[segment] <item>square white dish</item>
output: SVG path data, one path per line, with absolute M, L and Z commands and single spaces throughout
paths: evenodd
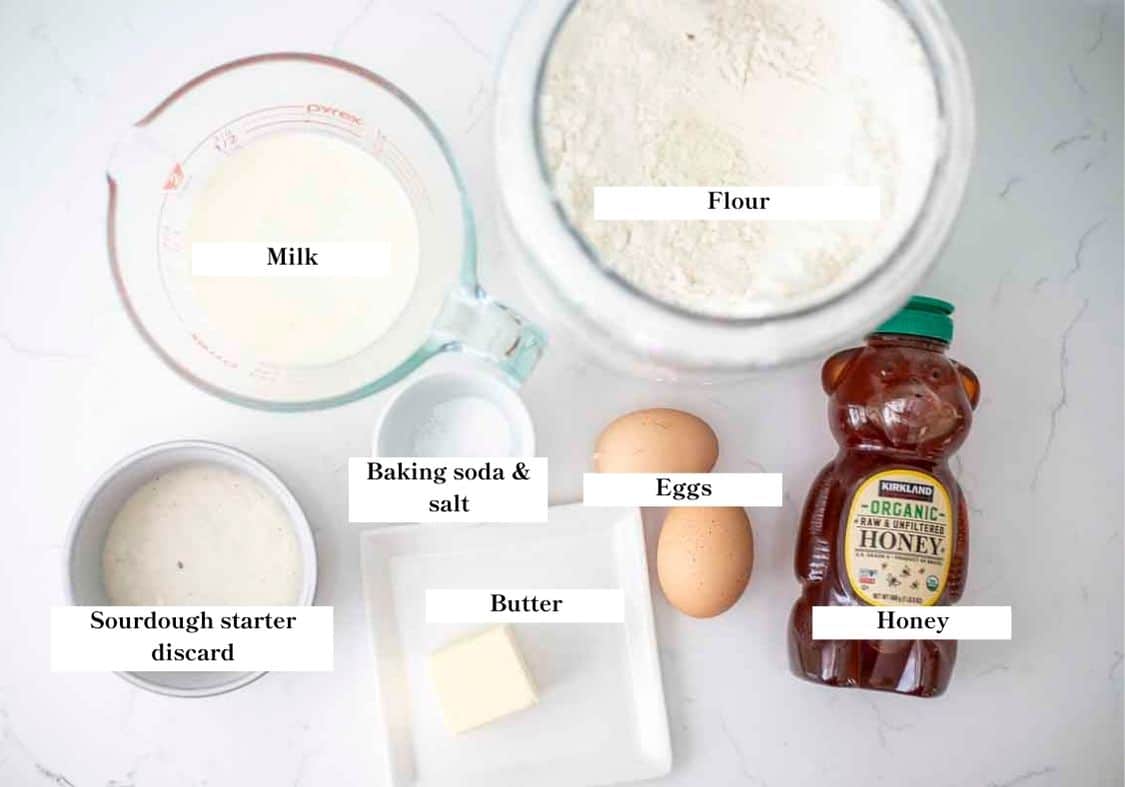
M 586 508 L 574 505 L 553 507 L 547 524 L 428 525 L 368 531 L 361 536 L 361 567 L 376 671 L 378 742 L 383 748 L 388 783 L 396 787 L 437 787 L 441 785 L 600 785 L 654 778 L 671 770 L 671 750 L 653 621 L 642 521 L 638 509 Z M 448 642 L 489 624 L 426 623 L 425 589 L 621 588 L 625 599 L 625 623 L 513 623 L 516 637 L 538 686 L 540 700 L 536 706 L 458 736 L 446 731 L 427 670 L 429 654 Z

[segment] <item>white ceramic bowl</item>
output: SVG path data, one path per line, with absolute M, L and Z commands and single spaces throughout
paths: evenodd
M 449 371 L 441 371 L 413 376 L 399 386 L 387 402 L 375 424 L 372 445 L 372 455 L 377 457 L 414 456 L 414 439 L 417 431 L 432 414 L 436 405 L 461 397 L 479 397 L 491 403 L 504 415 L 510 429 L 510 449 L 506 456 L 533 457 L 535 448 L 534 428 L 526 406 L 514 388 L 499 377 L 489 372 L 467 367 Z
M 312 605 L 315 595 L 317 568 L 315 544 L 307 521 L 297 501 L 278 477 L 264 465 L 249 455 L 228 446 L 204 441 L 176 441 L 151 446 L 124 458 L 104 473 L 81 503 L 71 526 L 65 554 L 66 588 L 68 602 L 74 606 L 108 605 L 102 572 L 102 551 L 109 528 L 119 510 L 135 491 L 158 474 L 188 463 L 219 464 L 253 478 L 276 497 L 289 516 L 302 558 L 302 580 L 297 605 Z M 169 696 L 196 697 L 216 695 L 244 686 L 261 676 L 263 672 L 186 672 L 123 672 L 119 675 L 140 687 Z

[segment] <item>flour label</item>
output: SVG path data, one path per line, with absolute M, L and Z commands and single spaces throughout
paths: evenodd
M 599 186 L 594 188 L 594 218 L 599 221 L 874 221 L 881 218 L 881 193 L 878 187 L 854 186 L 796 187 L 792 186 L 698 187 L 661 186 L 653 187 Z

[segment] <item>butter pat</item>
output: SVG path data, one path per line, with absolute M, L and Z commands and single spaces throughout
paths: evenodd
M 538 700 L 534 684 L 510 628 L 506 625 L 500 625 L 449 644 L 431 655 L 430 671 L 445 724 L 452 733 L 461 733 L 536 704 Z

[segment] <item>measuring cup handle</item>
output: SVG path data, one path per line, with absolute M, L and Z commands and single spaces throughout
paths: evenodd
M 542 331 L 516 312 L 493 299 L 478 288 L 474 290 L 458 289 L 450 294 L 435 325 L 435 337 L 444 350 L 463 349 L 480 356 L 496 364 L 517 382 L 523 382 L 529 375 L 541 356 L 546 344 L 546 338 Z

